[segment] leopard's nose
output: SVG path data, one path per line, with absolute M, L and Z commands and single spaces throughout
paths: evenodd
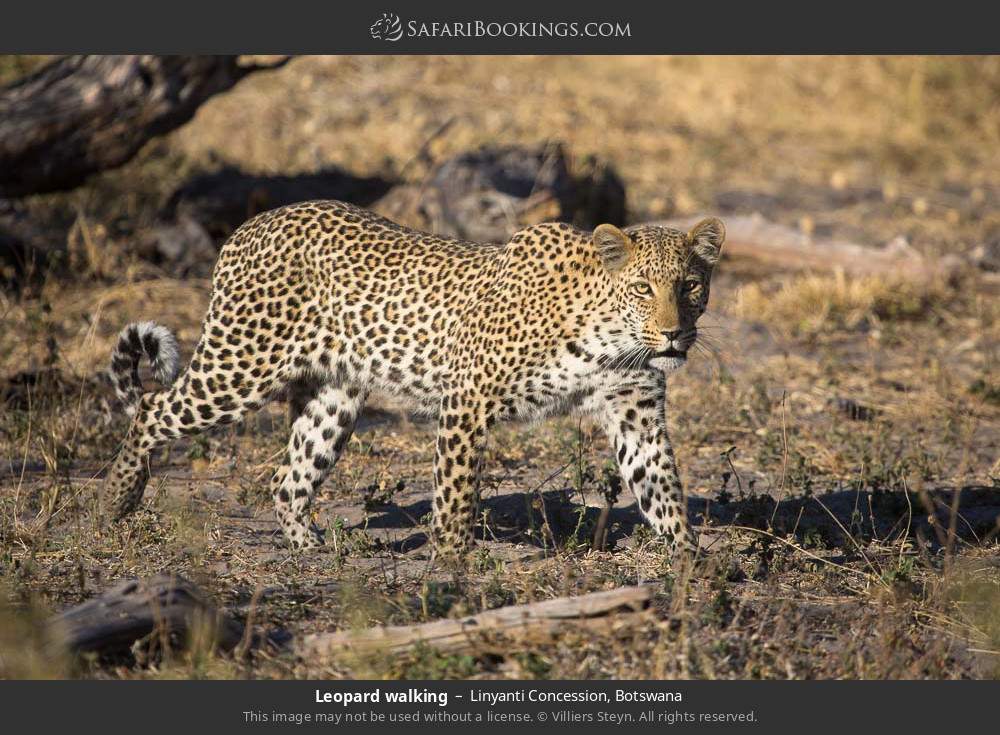
M 681 334 L 681 330 L 661 330 L 661 333 L 667 340 L 672 341 L 678 338 Z

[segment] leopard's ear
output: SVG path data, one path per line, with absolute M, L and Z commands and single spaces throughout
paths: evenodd
M 721 220 L 713 217 L 704 219 L 694 226 L 688 235 L 688 242 L 694 252 L 698 256 L 710 266 L 714 266 L 719 260 L 722 245 L 725 239 L 726 233 L 725 227 Z
M 626 233 L 611 224 L 601 224 L 593 231 L 593 242 L 599 258 L 606 269 L 613 274 L 618 273 L 628 262 L 634 250 L 634 245 Z

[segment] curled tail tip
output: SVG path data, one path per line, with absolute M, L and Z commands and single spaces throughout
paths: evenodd
M 125 405 L 127 411 L 131 414 L 143 391 L 138 375 L 138 365 L 143 355 L 150 360 L 156 379 L 164 386 L 171 385 L 176 378 L 179 370 L 179 351 L 176 339 L 168 329 L 151 321 L 129 323 L 120 333 L 112 356 L 111 367 L 111 375 L 117 395 Z
M 172 385 L 178 374 L 180 365 L 178 344 L 173 334 L 168 328 L 151 321 L 137 322 L 132 325 L 138 333 L 143 350 L 150 361 L 156 378 L 164 386 Z

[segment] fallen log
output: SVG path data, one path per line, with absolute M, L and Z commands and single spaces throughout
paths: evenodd
M 195 585 L 182 577 L 164 574 L 143 580 L 128 580 L 92 599 L 62 613 L 50 622 L 52 646 L 74 653 L 97 653 L 103 655 L 120 655 L 129 653 L 137 642 L 153 637 L 156 643 L 182 649 L 192 631 L 204 632 L 221 650 L 231 650 L 243 639 L 244 625 L 227 613 L 217 610 Z
M 287 56 L 268 63 L 242 62 L 239 56 L 206 56 L 99 55 L 62 57 L 0 90 L 0 197 L 14 197 L 73 188 L 93 173 L 119 166 L 133 157 L 146 142 L 189 121 L 200 105 L 210 97 L 227 90 L 253 71 L 275 68 L 289 60 Z
M 593 627 L 622 621 L 648 608 L 655 590 L 651 585 L 630 587 L 495 609 L 457 619 L 438 620 L 422 624 L 370 628 L 307 635 L 296 639 L 285 634 L 249 635 L 243 623 L 227 611 L 217 609 L 193 583 L 176 575 L 159 575 L 147 580 L 129 580 L 90 600 L 60 614 L 49 623 L 53 647 L 73 653 L 92 653 L 108 656 L 132 653 L 144 640 L 180 651 L 193 633 L 200 633 L 202 640 L 212 640 L 218 650 L 231 651 L 242 645 L 249 649 L 266 644 L 298 657 L 325 658 L 349 652 L 400 651 L 421 644 L 448 651 L 471 647 L 483 640 L 483 635 L 502 635 L 510 637 L 551 636 L 567 626 Z
M 787 270 L 807 270 L 830 271 L 840 269 L 851 275 L 890 275 L 901 280 L 924 281 L 937 277 L 953 275 L 963 265 L 959 258 L 929 259 L 912 247 L 902 238 L 897 238 L 880 248 L 838 239 L 817 238 L 793 228 L 768 221 L 759 215 L 725 216 L 726 236 L 724 251 L 728 256 L 745 257 L 773 264 Z M 699 221 L 701 216 L 653 223 L 686 230 Z
M 439 620 L 417 625 L 393 626 L 308 635 L 294 645 L 297 655 L 324 658 L 348 651 L 359 653 L 372 651 L 397 652 L 422 644 L 445 652 L 474 646 L 486 633 L 520 637 L 528 634 L 544 636 L 553 634 L 567 625 L 590 627 L 597 621 L 606 626 L 610 615 L 636 613 L 648 608 L 655 589 L 650 585 L 634 587 L 626 587 L 574 597 L 565 597 L 529 604 L 505 607 L 462 618 Z

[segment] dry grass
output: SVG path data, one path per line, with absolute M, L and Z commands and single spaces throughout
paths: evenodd
M 206 105 L 189 125 L 147 148 L 134 162 L 71 193 L 34 198 L 30 206 L 70 225 L 67 269 L 55 269 L 29 294 L 0 293 L 0 574 L 7 582 L 0 619 L 0 676 L 177 677 L 441 677 L 970 678 L 999 674 L 997 558 L 1000 306 L 972 282 L 924 287 L 838 275 L 793 275 L 726 260 L 715 280 L 702 351 L 672 382 L 670 423 L 695 518 L 704 530 L 707 562 L 695 571 L 673 568 L 624 497 L 611 516 L 609 551 L 589 551 L 610 453 L 599 428 L 571 420 L 498 428 L 488 454 L 481 548 L 463 573 L 438 567 L 413 537 L 426 530 L 434 427 L 393 413 L 371 412 L 321 493 L 317 519 L 328 528 L 329 550 L 294 558 L 278 547 L 266 482 L 288 430 L 280 403 L 236 426 L 177 443 L 157 455 L 144 509 L 122 524 L 104 527 L 96 511 L 100 475 L 127 426 L 101 377 L 117 331 L 129 320 L 154 318 L 174 328 L 188 353 L 197 339 L 209 291 L 206 280 L 177 280 L 137 255 L 136 241 L 171 191 L 195 173 L 230 163 L 252 172 L 287 174 L 338 164 L 354 173 L 420 179 L 426 167 L 413 157 L 425 142 L 434 161 L 485 143 L 564 142 L 575 157 L 595 155 L 613 162 L 627 185 L 632 219 L 754 212 L 810 232 L 877 244 L 901 235 L 925 253 L 964 253 L 1000 238 L 999 58 L 308 57 L 250 79 Z M 639 624 L 524 643 L 490 640 L 460 656 L 421 649 L 404 656 L 312 663 L 258 655 L 247 663 L 214 654 L 205 643 L 152 660 L 65 661 L 47 656 L 38 620 L 126 578 L 170 569 L 185 574 L 259 626 L 302 632 L 413 621 L 652 580 L 662 584 L 653 615 Z M 35 62 L 2 60 L 0 81 Z
M 876 327 L 880 322 L 918 319 L 927 315 L 930 310 L 943 307 L 952 296 L 952 290 L 941 283 L 916 283 L 877 277 L 848 277 L 842 270 L 830 275 L 813 274 L 787 278 L 778 285 L 753 282 L 739 287 L 731 312 L 736 316 L 765 323 L 774 329 L 796 336 L 812 336 L 846 330 L 852 331 L 862 327 Z
M 0 352 L 6 355 L 0 374 L 11 374 L 56 361 L 62 371 L 76 377 L 92 376 L 104 370 L 117 333 L 126 323 L 139 319 L 156 317 L 178 325 L 178 338 L 191 344 L 200 335 L 200 322 L 207 308 L 211 284 L 202 280 L 180 281 L 172 278 L 132 279 L 126 270 L 120 282 L 83 289 L 66 290 L 62 284 L 50 284 L 37 298 L 26 300 L 0 294 L 0 310 L 7 328 L 0 336 Z

